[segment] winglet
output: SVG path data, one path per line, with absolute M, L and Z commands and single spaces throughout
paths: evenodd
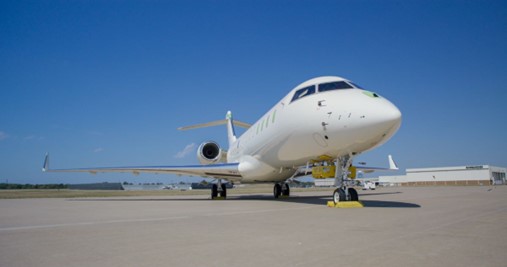
M 42 169 L 43 172 L 45 172 L 49 170 L 49 153 L 46 153 L 44 163 Z
M 388 155 L 389 164 L 389 168 L 393 170 L 399 170 L 398 166 L 397 165 L 393 159 L 391 155 Z

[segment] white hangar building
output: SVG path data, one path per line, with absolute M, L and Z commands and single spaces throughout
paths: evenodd
M 415 186 L 436 185 L 491 185 L 506 184 L 506 175 L 507 169 L 505 168 L 486 165 L 475 165 L 471 166 L 444 167 L 434 168 L 428 168 L 406 169 L 406 175 L 396 176 L 380 176 L 378 181 L 382 184 L 386 184 Z

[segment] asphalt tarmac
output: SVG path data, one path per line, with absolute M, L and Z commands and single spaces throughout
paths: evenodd
M 348 209 L 328 208 L 325 203 L 330 199 L 331 189 L 328 195 L 320 192 L 296 193 L 289 199 L 274 200 L 270 194 L 237 196 L 230 190 L 230 199 L 223 201 L 211 201 L 205 196 L 144 197 L 76 199 L 34 199 L 0 200 L 0 266 L 182 266 L 444 266 L 507 266 L 507 186 L 483 187 L 380 188 L 375 191 L 360 191 L 360 198 L 366 204 L 364 208 Z

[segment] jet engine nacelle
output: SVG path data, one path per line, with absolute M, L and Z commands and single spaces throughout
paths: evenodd
M 225 162 L 226 160 L 226 152 L 221 149 L 219 145 L 215 142 L 211 141 L 208 141 L 203 143 L 198 147 L 197 152 L 197 157 L 201 164 L 207 164 L 205 165 L 221 162 Z

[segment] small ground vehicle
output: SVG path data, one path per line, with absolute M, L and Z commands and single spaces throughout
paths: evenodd
M 365 181 L 363 186 L 362 190 L 375 190 L 376 188 L 376 186 L 374 182 L 369 181 Z

